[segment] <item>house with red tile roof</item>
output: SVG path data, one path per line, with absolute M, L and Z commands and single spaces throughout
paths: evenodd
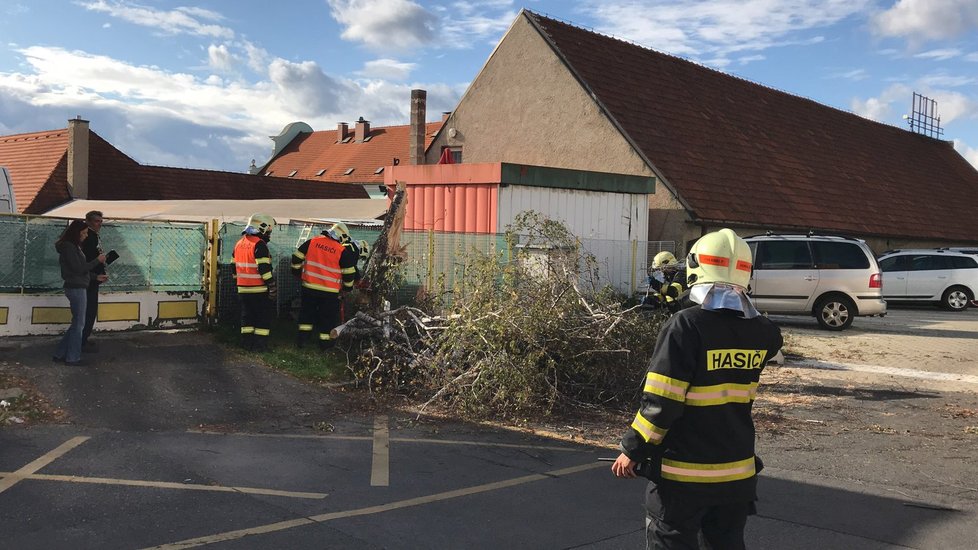
M 681 59 L 523 10 L 518 16 L 428 148 L 425 161 L 433 164 L 445 148 L 462 149 L 466 162 L 504 162 L 655 177 L 661 185 L 649 199 L 649 240 L 675 241 L 679 253 L 705 232 L 728 226 L 745 235 L 766 232 L 820 232 L 851 235 L 866 239 L 876 251 L 897 247 L 978 244 L 978 218 L 968 208 L 950 206 L 970 202 L 978 195 L 978 172 L 949 143 L 878 122 Z
M 286 182 L 281 179 L 240 173 L 143 165 L 129 157 L 90 129 L 88 120 L 74 119 L 69 121 L 68 128 L 23 134 L 0 136 L 0 166 L 7 167 L 13 186 L 18 213 L 41 214 L 74 199 L 111 200 L 288 199 L 365 199 L 369 197 L 362 188 L 297 178 Z
M 415 164 L 444 122 L 425 122 L 424 103 L 427 97 L 423 90 L 413 90 L 412 95 L 412 122 L 408 125 L 373 127 L 362 116 L 352 127 L 341 121 L 335 130 L 314 131 L 307 124 L 300 122 L 288 124 L 280 135 L 272 138 L 275 146 L 271 159 L 263 166 L 254 168 L 251 172 L 267 176 L 285 178 L 301 178 L 316 181 L 363 185 L 372 193 L 384 184 L 384 168 L 401 164 Z M 412 148 L 419 145 L 423 149 L 412 158 Z

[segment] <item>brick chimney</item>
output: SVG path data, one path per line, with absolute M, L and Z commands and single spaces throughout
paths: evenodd
M 411 91 L 409 151 L 409 163 L 413 165 L 420 165 L 425 164 L 424 152 L 425 146 L 426 110 L 426 90 L 416 89 Z
M 67 177 L 71 196 L 75 199 L 87 199 L 89 194 L 89 121 L 81 119 L 79 115 L 75 119 L 68 120 Z
M 348 133 L 348 124 L 345 122 L 339 122 L 337 128 L 337 142 L 342 142 L 347 137 Z
M 356 123 L 355 130 L 355 140 L 358 142 L 363 142 L 364 139 L 370 135 L 370 123 L 361 116 Z

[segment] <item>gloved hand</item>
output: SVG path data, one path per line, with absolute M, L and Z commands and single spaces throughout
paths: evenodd
M 273 301 L 277 301 L 277 284 L 273 281 L 269 281 L 268 285 L 268 295 L 269 299 Z

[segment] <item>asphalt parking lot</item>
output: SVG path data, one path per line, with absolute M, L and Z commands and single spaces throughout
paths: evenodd
M 614 479 L 599 458 L 615 456 L 616 427 L 594 446 L 462 422 L 419 421 L 404 413 L 357 414 L 336 391 L 301 383 L 227 351 L 200 333 L 144 333 L 107 336 L 95 367 L 73 370 L 50 362 L 51 338 L 25 339 L 0 355 L 0 361 L 18 368 L 67 415 L 64 424 L 0 429 L 0 533 L 9 548 L 494 548 L 641 548 L 644 544 L 641 502 L 644 483 Z M 899 444 L 922 452 L 892 455 L 892 442 L 904 435 L 836 428 L 831 415 L 818 420 L 819 432 L 771 434 L 761 442 L 768 468 L 761 475 L 759 513 L 748 525 L 748 544 L 755 548 L 971 548 L 978 525 L 978 499 L 969 487 L 970 460 L 947 463 L 975 440 L 964 436 L 945 448 L 907 436 Z M 978 312 L 959 314 L 911 310 L 902 329 L 899 314 L 882 319 L 858 319 L 852 332 L 827 335 L 797 317 L 784 321 L 785 330 L 824 354 L 811 359 L 849 365 L 886 366 L 831 354 L 880 337 L 927 337 L 964 343 Z M 920 483 L 920 470 L 935 474 L 926 449 L 955 480 L 940 486 Z M 876 423 L 892 417 L 887 400 L 874 401 Z M 900 397 L 910 415 L 918 399 L 933 401 L 933 394 Z M 812 373 L 882 375 L 801 367 Z M 845 456 L 831 450 L 836 446 L 848 447 Z M 900 366 L 922 370 L 918 361 Z M 863 321 L 881 324 L 875 333 Z

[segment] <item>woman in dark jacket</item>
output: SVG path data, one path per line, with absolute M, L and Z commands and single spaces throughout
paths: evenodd
M 87 296 L 87 289 L 92 279 L 103 281 L 107 279 L 106 275 L 96 275 L 90 271 L 99 263 L 106 263 L 104 253 L 91 261 L 86 261 L 81 245 L 87 237 L 89 230 L 85 220 L 76 220 L 71 222 L 54 246 L 59 254 L 59 259 L 65 294 L 68 298 L 72 315 L 71 325 L 62 338 L 53 357 L 55 361 L 64 361 L 66 365 L 83 365 L 81 358 L 82 333 L 84 328 Z

